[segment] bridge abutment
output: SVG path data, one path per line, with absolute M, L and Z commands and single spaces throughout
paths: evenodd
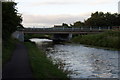
M 15 31 L 12 35 L 12 37 L 18 39 L 19 41 L 24 42 L 24 32 L 22 31 Z
M 71 33 L 69 33 L 69 41 L 73 36 L 73 34 Z

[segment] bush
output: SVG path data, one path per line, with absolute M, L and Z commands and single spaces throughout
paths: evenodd
M 83 35 L 82 37 L 80 36 L 78 36 L 72 39 L 73 42 L 77 42 L 78 43 L 90 45 L 104 47 L 113 48 L 120 49 L 119 45 L 120 41 L 119 43 L 120 33 L 120 31 L 105 31 L 107 32 L 96 34 Z

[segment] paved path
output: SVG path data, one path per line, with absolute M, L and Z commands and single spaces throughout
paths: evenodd
M 28 58 L 28 53 L 26 47 L 21 43 L 17 43 L 16 46 L 16 48 L 13 54 L 12 58 L 8 63 L 3 66 L 3 73 L 2 74 L 3 80 L 33 80 L 32 75 L 32 73 Z

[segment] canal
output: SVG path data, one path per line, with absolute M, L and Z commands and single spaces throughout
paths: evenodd
M 37 45 L 38 47 L 43 49 L 46 53 L 47 57 L 51 59 L 52 60 L 54 64 L 59 64 L 59 66 L 58 68 L 62 69 L 67 72 L 68 72 L 68 77 L 73 78 L 118 78 L 118 51 L 107 50 L 98 48 L 89 47 L 84 45 L 78 44 L 71 44 L 73 43 L 65 44 L 53 44 L 52 40 L 44 39 L 31 39 L 31 41 L 34 41 Z

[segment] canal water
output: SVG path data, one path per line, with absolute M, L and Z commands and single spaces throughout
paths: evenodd
M 60 66 L 58 67 L 62 69 L 67 72 L 68 72 L 68 77 L 73 78 L 118 78 L 118 51 L 107 50 L 98 48 L 89 47 L 84 45 L 78 44 L 54 44 L 53 45 L 52 40 L 44 39 L 32 39 L 30 40 L 36 42 L 36 43 L 38 47 L 43 49 L 46 53 L 47 57 L 51 59 L 52 60 L 54 64 L 59 64 Z

